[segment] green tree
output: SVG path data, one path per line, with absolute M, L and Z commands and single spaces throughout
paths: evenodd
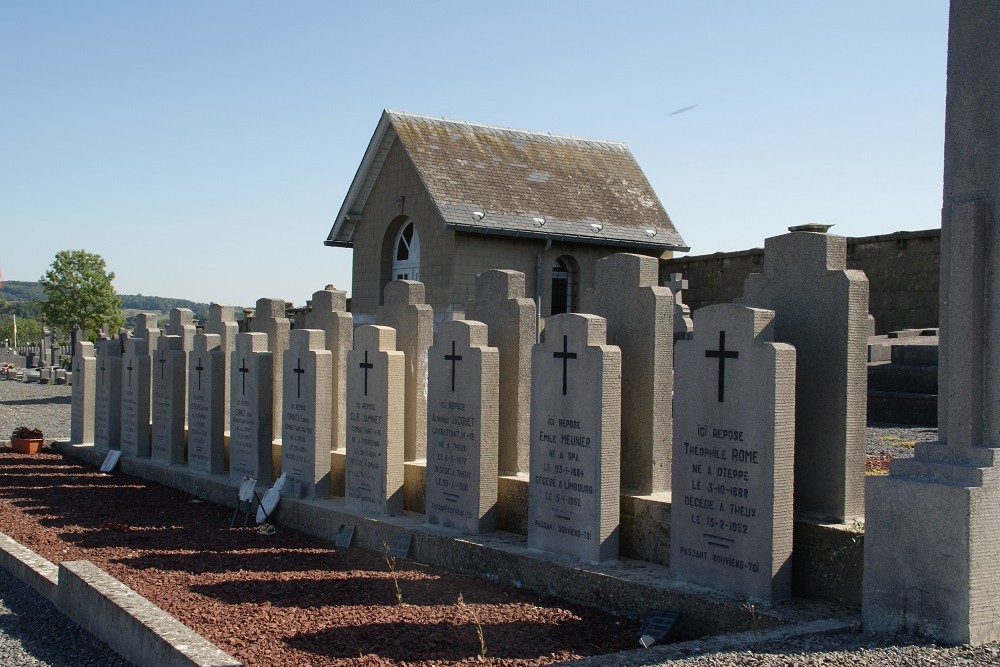
M 29 343 L 38 343 L 41 337 L 41 325 L 38 321 L 31 318 L 23 318 L 18 316 L 16 320 L 17 330 L 17 342 L 22 345 Z M 14 321 L 14 317 L 8 314 L 0 316 L 0 342 L 8 340 L 13 344 L 14 340 L 13 329 Z
M 66 332 L 77 326 L 81 327 L 92 339 L 103 324 L 108 324 L 110 331 L 117 332 L 125 320 L 120 310 L 122 302 L 111 283 L 116 274 L 107 271 L 104 259 L 99 255 L 82 250 L 58 251 L 50 268 L 40 280 L 46 297 L 42 310 L 49 325 Z

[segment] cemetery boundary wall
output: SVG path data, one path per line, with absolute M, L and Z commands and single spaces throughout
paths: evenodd
M 401 532 L 413 536 L 408 557 L 415 561 L 489 579 L 505 585 L 513 585 L 574 602 L 597 607 L 631 618 L 642 618 L 653 609 L 680 609 L 684 611 L 676 629 L 681 636 L 698 637 L 744 631 L 749 619 L 741 601 L 671 578 L 666 566 L 623 559 L 590 565 L 527 549 L 525 537 L 505 532 L 456 536 L 453 532 L 425 524 L 423 515 L 409 512 L 389 517 L 367 517 L 347 509 L 344 498 L 302 499 L 283 497 L 274 519 L 280 524 L 332 542 L 343 524 L 356 526 L 352 546 L 380 552 Z M 125 473 L 179 489 L 194 496 L 229 507 L 235 507 L 238 485 L 223 475 L 190 472 L 187 467 L 122 456 L 117 468 Z M 761 630 L 832 616 L 829 603 L 812 604 L 807 600 L 799 600 L 756 611 Z M 107 453 L 90 446 L 56 442 L 54 449 L 99 466 Z M 825 566 L 836 557 L 831 553 L 829 559 L 815 567 Z M 815 578 L 803 571 L 806 580 Z M 842 613 L 851 614 L 845 606 Z
M 905 231 L 882 235 L 847 239 L 847 269 L 863 269 L 869 280 L 870 313 L 875 317 L 877 335 L 909 328 L 930 328 L 939 326 L 940 228 L 913 232 Z M 683 292 L 683 300 L 692 310 L 719 303 L 729 303 L 743 299 L 743 283 L 749 274 L 763 272 L 764 249 L 754 249 L 675 258 L 661 261 L 661 283 L 673 273 L 681 272 L 689 285 Z
M 89 561 L 69 561 L 56 565 L 0 532 L 0 565 L 54 604 L 58 610 L 109 646 L 114 651 L 133 664 L 169 667 L 238 667 L 241 663 L 161 609 Z

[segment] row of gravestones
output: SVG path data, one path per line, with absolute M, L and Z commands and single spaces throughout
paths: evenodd
M 797 232 L 766 240 L 766 273 L 748 279 L 746 301 L 772 310 L 726 303 L 694 313 L 695 334 L 673 346 L 675 295 L 657 284 L 657 259 L 621 253 L 599 261 L 588 313 L 549 317 L 543 342 L 534 344 L 534 303 L 525 297 L 522 273 L 490 270 L 477 278 L 477 299 L 466 311 L 470 319 L 444 322 L 435 336 L 420 282 L 396 281 L 387 285 L 376 324 L 354 328 L 342 291 L 316 292 L 303 329 L 290 330 L 282 300 L 260 300 L 250 333 L 240 333 L 223 308 L 214 306 L 210 323 L 197 336 L 189 311 L 174 311 L 164 336 L 143 320 L 121 356 L 116 341 L 102 341 L 100 354 L 81 342 L 74 364 L 72 439 L 212 474 L 229 472 L 231 479 L 273 477 L 272 440 L 280 435 L 280 467 L 292 496 L 321 499 L 330 495 L 331 451 L 343 452 L 347 506 L 373 516 L 402 511 L 404 460 L 426 459 L 426 514 L 428 523 L 471 533 L 495 529 L 498 474 L 528 472 L 528 547 L 594 562 L 617 557 L 621 492 L 648 494 L 671 489 L 671 568 L 678 578 L 767 601 L 789 596 L 794 483 L 795 508 L 843 519 L 863 512 L 866 284 L 863 274 L 845 270 L 846 240 L 821 233 Z

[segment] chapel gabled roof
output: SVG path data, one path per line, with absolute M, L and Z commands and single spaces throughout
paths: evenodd
M 325 244 L 351 248 L 354 229 L 391 146 L 399 140 L 447 226 L 462 232 L 559 240 L 651 250 L 689 250 L 626 145 L 622 143 L 563 136 L 448 120 L 385 110 Z

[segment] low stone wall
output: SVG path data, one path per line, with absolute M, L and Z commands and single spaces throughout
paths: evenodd
M 870 284 L 870 311 L 876 319 L 876 333 L 882 334 L 897 330 L 938 326 L 939 312 L 940 229 L 912 232 L 903 232 L 867 237 L 847 238 L 847 268 L 864 270 Z M 743 282 L 749 274 L 763 271 L 764 255 L 763 248 L 676 258 L 661 262 L 661 283 L 672 273 L 681 272 L 689 285 L 682 296 L 692 310 L 717 303 L 729 303 L 743 298 Z

